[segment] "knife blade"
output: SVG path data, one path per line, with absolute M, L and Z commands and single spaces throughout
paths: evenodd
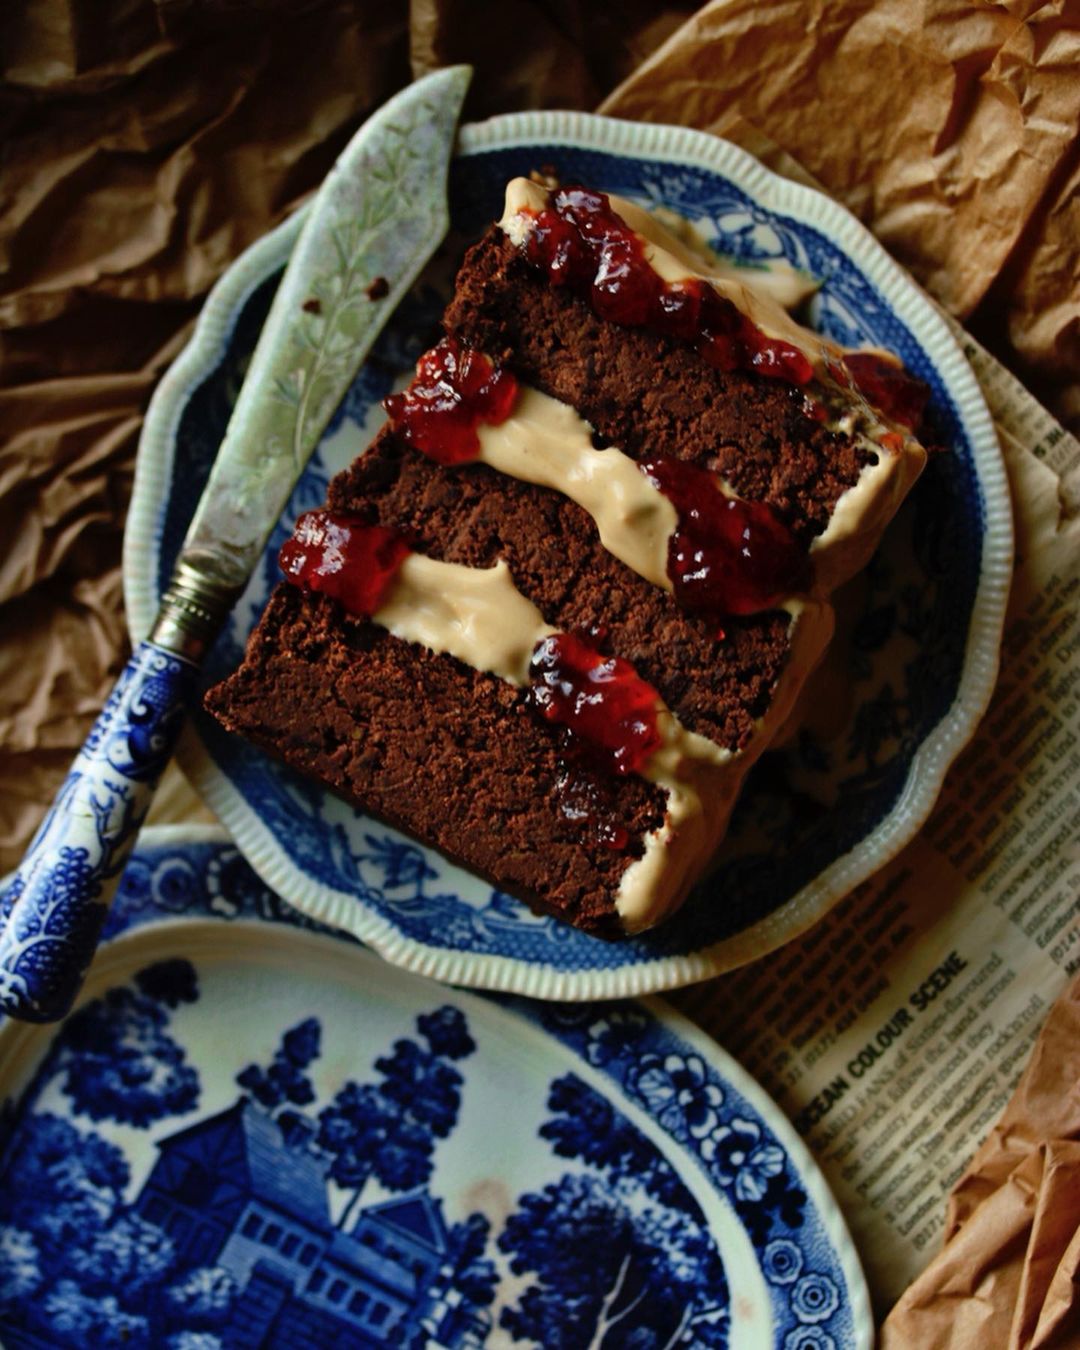
M 258 560 L 322 432 L 381 329 L 449 229 L 446 182 L 457 122 L 472 70 L 459 65 L 433 73 L 403 90 L 371 117 L 350 142 L 316 194 L 272 303 L 222 442 L 149 636 L 136 647 L 28 851 L 0 898 L 0 1012 L 23 1021 L 52 1021 L 66 1015 L 81 986 L 112 898 L 161 773 L 172 754 L 200 665 Z

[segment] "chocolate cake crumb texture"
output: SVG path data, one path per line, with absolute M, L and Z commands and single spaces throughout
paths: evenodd
M 222 722 L 380 819 L 430 844 L 500 888 L 591 932 L 614 937 L 621 929 L 615 901 L 623 879 L 666 823 L 668 792 L 639 774 L 602 772 L 584 745 L 531 709 L 528 689 L 392 634 L 329 597 L 282 583 L 272 596 L 238 671 L 207 694 L 206 705 Z M 605 550 L 591 516 L 568 497 L 456 455 L 430 457 L 411 446 L 406 432 L 387 423 L 364 454 L 330 483 L 327 508 L 340 517 L 383 528 L 429 559 L 481 570 L 505 562 L 516 590 L 554 631 L 582 636 L 599 652 L 619 658 L 655 690 L 686 730 L 733 754 L 755 747 L 791 653 L 791 615 L 780 609 L 723 618 L 692 613 Z M 591 424 L 595 449 L 613 447 L 642 464 L 663 457 L 717 473 L 740 497 L 769 506 L 804 549 L 826 528 L 838 500 L 874 459 L 872 446 L 824 425 L 806 390 L 778 379 L 709 365 L 694 347 L 662 333 L 602 321 L 584 300 L 549 282 L 495 226 L 466 254 L 443 325 L 452 340 L 485 355 L 520 382 L 569 405 Z

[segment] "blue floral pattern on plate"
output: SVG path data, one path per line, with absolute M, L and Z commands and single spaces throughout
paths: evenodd
M 525 1344 L 552 1350 L 654 1350 L 748 1343 L 777 1347 L 867 1347 L 873 1339 L 864 1284 L 839 1215 L 790 1126 L 722 1052 L 659 1004 L 558 1005 L 448 991 L 375 962 L 347 936 L 304 918 L 267 889 L 220 831 L 145 831 L 108 920 L 105 948 L 82 1005 L 58 1028 L 0 1027 L 6 1069 L 0 1092 L 0 1332 L 5 1346 L 192 1350 L 309 1345 L 439 1347 Z
M 938 762 L 956 752 L 956 731 L 942 729 L 962 706 L 976 608 L 986 609 L 984 563 L 990 516 L 997 535 L 1008 531 L 1008 503 L 987 497 L 988 453 L 954 399 L 954 383 L 881 291 L 826 231 L 765 207 L 729 174 L 697 164 L 552 139 L 490 148 L 482 137 L 451 166 L 453 236 L 380 339 L 299 484 L 288 512 L 208 666 L 207 683 L 229 674 L 277 576 L 275 553 L 297 512 L 321 501 L 329 476 L 360 452 L 381 420 L 380 402 L 432 339 L 460 251 L 500 211 L 504 182 L 539 165 L 554 164 L 561 175 L 680 212 L 719 250 L 751 266 L 778 257 L 820 279 L 809 320 L 839 341 L 888 347 L 929 384 L 939 440 L 949 452 L 935 456 L 887 535 L 863 585 L 849 596 L 851 707 L 843 733 L 826 740 L 808 733 L 761 761 L 748 780 L 717 868 L 678 915 L 659 930 L 618 944 L 604 942 L 542 917 L 349 807 L 199 716 L 199 748 L 188 747 L 185 764 L 256 867 L 292 902 L 357 934 L 400 963 L 464 983 L 555 997 L 583 997 L 670 987 L 730 966 L 724 952 L 756 925 L 777 930 L 758 950 L 782 940 L 782 908 L 809 892 L 884 826 L 893 827 L 928 754 Z M 154 518 L 156 594 L 163 588 L 227 418 L 230 401 L 275 284 L 273 244 L 260 255 L 263 283 L 232 303 L 218 345 L 203 342 L 204 373 L 196 385 L 166 399 L 155 425 L 169 423 L 168 444 L 151 452 L 168 473 L 138 509 Z M 129 610 L 145 585 L 130 573 L 149 559 L 128 553 Z

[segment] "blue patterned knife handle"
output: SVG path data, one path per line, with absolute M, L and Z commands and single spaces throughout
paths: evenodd
M 20 868 L 0 899 L 0 1013 L 31 1021 L 59 1020 L 72 1005 L 93 954 L 111 899 L 161 773 L 170 758 L 199 663 L 244 586 L 319 437 L 385 322 L 447 232 L 446 175 L 458 117 L 472 71 L 460 65 L 432 73 L 396 95 L 361 128 L 324 182 L 292 252 L 150 636 L 135 652 Z M 382 294 L 376 299 L 370 283 L 382 277 Z
M 135 650 L 18 870 L 0 897 L 0 1012 L 27 1021 L 52 1021 L 64 1017 L 78 993 L 114 893 L 159 778 L 172 754 L 199 666 L 146 640 Z

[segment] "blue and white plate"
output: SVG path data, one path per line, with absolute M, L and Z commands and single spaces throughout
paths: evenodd
M 222 831 L 169 826 L 145 832 L 126 875 L 79 1007 L 61 1026 L 0 1025 L 0 1340 L 7 1349 L 225 1350 L 234 1347 L 448 1350 L 524 1346 L 553 1350 L 754 1347 L 770 1350 L 851 1350 L 873 1344 L 868 1298 L 851 1242 L 824 1182 L 789 1124 L 749 1077 L 698 1030 L 660 1003 L 539 1004 L 508 996 L 471 996 L 401 972 L 283 904 L 246 864 Z
M 973 376 L 941 318 L 862 227 L 829 199 L 769 173 L 742 151 L 703 133 L 565 113 L 503 117 L 464 130 L 450 185 L 456 234 L 397 313 L 333 421 L 208 667 L 208 682 L 230 673 L 277 576 L 276 553 L 297 512 L 321 503 L 329 476 L 362 450 L 382 419 L 380 402 L 431 340 L 464 242 L 499 214 L 506 180 L 549 163 L 563 176 L 674 210 L 693 222 L 714 247 L 750 265 L 779 257 L 821 280 L 810 320 L 841 343 L 883 345 L 929 383 L 944 453 L 934 458 L 868 571 L 851 593 L 840 658 L 850 680 L 841 699 L 820 700 L 834 717 L 763 760 L 750 777 L 718 868 L 676 918 L 658 931 L 618 944 L 606 943 L 544 918 L 349 807 L 199 715 L 182 749 L 182 764 L 257 871 L 278 893 L 312 917 L 354 933 L 396 964 L 452 982 L 552 998 L 621 997 L 686 984 L 761 955 L 803 930 L 905 844 L 929 813 L 948 765 L 972 733 L 992 690 L 1011 564 L 1011 530 L 1007 489 L 992 425 Z M 224 429 L 235 392 L 299 222 L 294 218 L 244 254 L 213 291 L 190 346 L 160 384 L 144 429 L 125 551 L 125 597 L 134 634 L 146 633 Z

